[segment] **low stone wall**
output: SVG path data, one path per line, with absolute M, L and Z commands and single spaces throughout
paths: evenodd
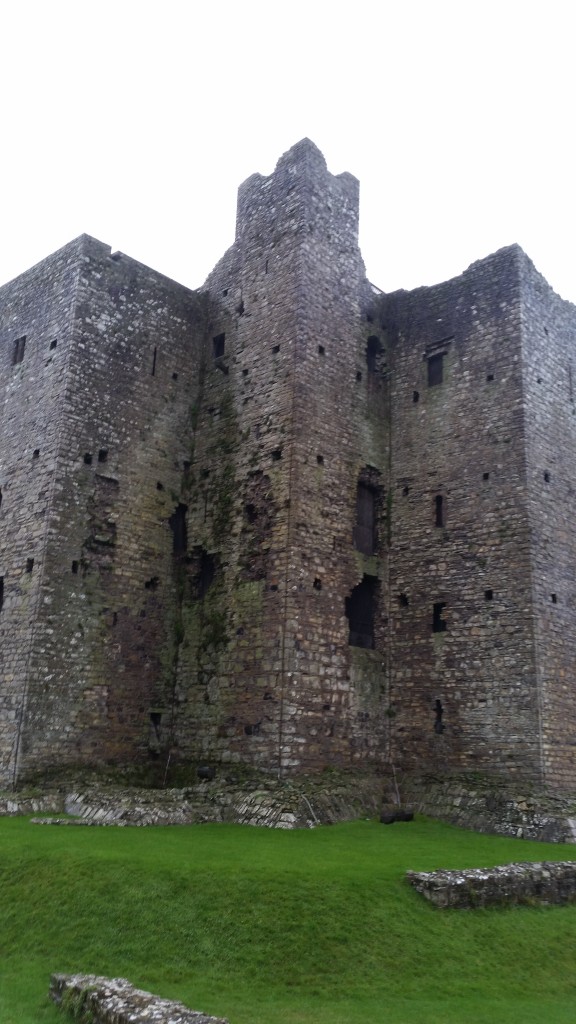
M 20 794 L 0 794 L 0 816 L 12 816 L 59 812 L 63 811 L 63 796 L 59 793 L 46 792 L 48 793 L 33 796 Z
M 576 862 L 543 862 L 539 863 L 517 863 L 487 869 L 441 870 L 430 872 L 407 872 L 406 877 L 409 883 L 429 901 L 442 908 L 476 909 L 481 907 L 526 904 L 562 905 L 576 901 Z
M 78 785 L 75 789 L 70 783 L 56 798 L 33 805 L 17 797 L 6 801 L 7 813 L 67 813 L 71 818 L 36 818 L 37 823 L 131 826 L 180 825 L 213 822 L 226 822 L 276 828 L 301 828 L 378 815 L 382 804 L 382 780 L 373 776 L 358 776 L 350 774 L 342 777 L 316 778 L 285 782 L 266 780 L 236 782 L 218 778 L 178 789 L 150 789 L 127 786 Z
M 225 1019 L 206 1015 L 201 1012 L 191 1010 L 180 1003 L 159 998 L 147 992 L 136 989 L 126 979 L 111 979 L 90 975 L 77 975 L 55 974 L 51 976 L 50 993 L 51 999 L 75 1019 L 83 1024 L 88 1020 L 93 1024 L 229 1024 Z
M 576 843 L 576 801 L 566 796 L 518 785 L 514 790 L 503 778 L 471 773 L 451 776 L 421 775 L 397 772 L 398 781 L 403 801 L 413 807 L 415 811 L 475 831 L 548 842 Z

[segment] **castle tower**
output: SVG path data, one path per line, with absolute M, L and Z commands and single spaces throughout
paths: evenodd
M 173 552 L 176 513 L 189 445 L 190 409 L 198 384 L 199 354 L 204 332 L 204 298 L 84 235 L 0 290 L 0 324 L 2 441 L 0 447 L 0 785 L 72 765 L 146 761 L 160 741 L 158 715 L 173 693 L 177 585 Z
M 375 364 L 382 359 L 379 342 L 366 360 L 370 325 L 361 320 L 361 304 L 366 285 L 358 243 L 358 183 L 350 174 L 331 175 L 319 150 L 306 139 L 284 154 L 271 177 L 251 176 L 239 190 L 236 242 L 207 281 L 213 317 L 195 445 L 188 532 L 197 554 L 191 571 L 198 601 L 190 603 L 181 660 L 181 691 L 189 693 L 178 722 L 178 743 L 192 751 L 200 738 L 206 757 L 241 760 L 278 772 L 381 763 L 384 752 L 382 704 L 385 690 L 383 621 L 377 610 L 384 597 L 383 562 L 376 556 L 384 547 L 382 516 L 386 464 L 385 423 L 373 414 L 385 396 Z M 366 521 L 364 543 L 353 544 L 360 487 Z M 361 648 L 349 644 L 351 630 L 363 635 Z

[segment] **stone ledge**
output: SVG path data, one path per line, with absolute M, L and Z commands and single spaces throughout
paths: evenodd
M 473 909 L 491 906 L 502 906 L 518 904 L 563 905 L 576 901 L 576 862 L 540 862 L 536 863 L 516 863 L 487 869 L 439 870 L 432 872 L 406 872 L 406 879 L 417 891 L 436 906 L 443 908 Z
M 206 1015 L 199 1011 L 194 1011 L 177 1002 L 159 998 L 150 993 L 137 989 L 126 979 L 110 979 L 93 975 L 52 974 L 50 985 L 50 998 L 79 1022 L 90 1020 L 91 1024 L 229 1024 L 226 1019 Z

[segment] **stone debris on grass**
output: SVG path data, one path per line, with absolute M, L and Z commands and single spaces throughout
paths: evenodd
M 423 896 L 438 907 L 468 909 L 519 904 L 562 905 L 576 901 L 576 862 L 560 861 L 558 862 L 514 863 L 486 869 L 440 870 L 429 872 L 407 871 L 406 880 Z
M 200 1011 L 191 1010 L 181 1003 L 164 999 L 136 988 L 127 979 L 117 978 L 111 979 L 94 975 L 76 974 L 72 975 L 56 973 L 51 976 L 50 996 L 54 1002 L 78 1021 L 90 1020 L 94 1024 L 229 1024 L 226 1019 L 207 1015 Z

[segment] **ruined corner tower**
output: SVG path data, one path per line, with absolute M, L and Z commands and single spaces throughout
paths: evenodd
M 188 507 L 189 534 L 196 546 L 198 565 L 208 573 L 202 603 L 188 606 L 185 633 L 191 638 L 181 674 L 196 696 L 183 711 L 179 741 L 193 748 L 200 738 L 204 755 L 243 760 L 278 773 L 381 763 L 384 753 L 384 702 L 386 675 L 377 610 L 381 597 L 385 536 L 377 520 L 382 510 L 387 449 L 383 383 L 365 360 L 370 329 L 361 313 L 366 282 L 358 242 L 358 182 L 350 174 L 331 175 L 319 150 L 306 139 L 283 156 L 271 177 L 252 176 L 239 189 L 236 241 L 207 281 L 212 313 L 202 400 L 199 405 L 194 464 L 195 483 Z M 359 482 L 367 499 L 364 543 L 353 545 Z M 371 637 L 360 649 L 349 645 L 350 629 Z M 346 613 L 347 602 L 352 603 L 352 626 Z
M 190 291 L 85 235 L 0 290 L 1 433 L 0 462 L 0 784 L 6 785 L 65 766 L 158 763 L 161 774 L 177 763 L 245 763 L 277 776 L 335 768 L 476 771 L 567 790 L 576 779 L 575 616 L 576 421 L 573 386 L 576 310 L 553 293 L 518 247 L 504 248 L 443 285 L 386 295 L 368 284 L 358 246 L 358 182 L 350 174 L 331 175 L 318 148 L 304 139 L 283 156 L 271 176 L 252 175 L 239 189 L 236 239 L 199 292 Z

